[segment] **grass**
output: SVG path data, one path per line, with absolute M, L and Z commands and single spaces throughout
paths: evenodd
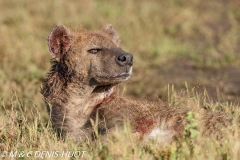
M 0 89 L 0 155 L 6 151 L 25 151 L 60 151 L 87 151 L 82 158 L 89 159 L 226 159 L 240 159 L 240 142 L 235 135 L 228 135 L 226 139 L 220 142 L 210 138 L 198 137 L 188 137 L 167 147 L 159 146 L 153 142 L 147 145 L 140 145 L 133 143 L 129 134 L 129 129 L 126 125 L 124 136 L 117 133 L 106 142 L 89 142 L 82 144 L 76 144 L 69 140 L 65 142 L 58 140 L 51 126 L 42 97 L 39 92 L 42 82 L 50 66 L 49 60 L 51 57 L 47 49 L 46 39 L 52 28 L 59 23 L 69 26 L 83 26 L 90 29 L 100 29 L 108 23 L 112 24 L 121 36 L 123 49 L 133 54 L 134 58 L 134 70 L 133 77 L 126 83 L 118 87 L 120 94 L 130 97 L 166 101 L 170 104 L 182 104 L 202 106 L 231 113 L 238 109 L 240 96 L 239 82 L 240 64 L 239 48 L 240 32 L 240 4 L 237 0 L 223 1 L 178 0 L 161 1 L 157 0 L 142 1 L 131 0 L 127 1 L 115 0 L 78 1 L 74 0 L 66 2 L 62 0 L 40 1 L 23 0 L 19 1 L 11 0 L 6 1 L 0 0 Z M 191 91 L 193 87 L 195 92 L 188 92 L 187 96 L 180 93 L 187 88 Z M 171 84 L 175 86 L 171 90 Z M 21 159 L 27 159 L 26 155 Z

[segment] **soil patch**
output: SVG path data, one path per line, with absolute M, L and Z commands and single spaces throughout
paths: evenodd
M 167 101 L 168 97 L 168 90 L 171 90 L 171 87 L 174 86 L 174 90 L 178 93 L 186 90 L 186 83 L 189 90 L 193 90 L 199 94 L 204 94 L 205 89 L 206 90 L 210 100 L 222 102 L 240 102 L 240 64 L 238 63 L 232 64 L 228 66 L 215 68 L 213 67 L 201 67 L 187 58 L 181 58 L 172 60 L 160 65 L 161 66 L 151 68 L 151 71 L 147 71 L 142 73 L 136 69 L 131 79 L 128 83 L 126 94 L 129 96 L 151 100 L 160 100 Z

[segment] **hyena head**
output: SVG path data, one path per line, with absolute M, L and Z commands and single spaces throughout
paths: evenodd
M 86 83 L 91 86 L 98 87 L 111 87 L 122 82 L 127 80 L 132 74 L 133 56 L 120 48 L 120 42 L 119 37 L 117 33 L 111 25 L 107 25 L 105 29 L 95 32 L 84 29 L 77 29 L 79 30 L 69 29 L 62 25 L 57 25 L 50 34 L 48 38 L 48 42 L 49 50 L 58 63 L 65 64 L 67 72 L 74 72 L 76 78 L 81 79 Z

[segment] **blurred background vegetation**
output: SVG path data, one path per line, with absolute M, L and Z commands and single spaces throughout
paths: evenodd
M 213 100 L 239 102 L 240 96 L 240 66 L 239 62 L 240 56 L 240 1 L 236 0 L 193 0 L 189 1 L 185 0 L 130 0 L 126 1 L 118 0 L 72 0 L 68 1 L 58 0 L 46 0 L 42 1 L 22 0 L 18 1 L 14 0 L 0 0 L 0 7 L 1 11 L 0 18 L 0 98 L 6 105 L 11 104 L 12 97 L 16 94 L 25 104 L 36 104 L 37 107 L 44 108 L 43 100 L 39 92 L 44 77 L 50 66 L 49 61 L 51 57 L 48 51 L 46 40 L 49 33 L 54 26 L 59 23 L 67 26 L 74 27 L 82 26 L 89 29 L 102 29 L 106 24 L 111 23 L 120 34 L 122 42 L 122 48 L 134 55 L 134 72 L 132 78 L 120 88 L 122 88 L 121 94 L 138 98 L 144 98 L 154 100 L 158 99 L 167 100 L 167 86 L 174 84 L 175 90 L 179 92 L 185 89 L 187 82 L 188 88 L 192 89 L 193 87 L 200 92 L 206 89 Z

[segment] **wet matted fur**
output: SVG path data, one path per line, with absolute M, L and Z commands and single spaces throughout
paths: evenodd
M 59 134 L 63 138 L 67 135 L 78 141 L 93 137 L 94 131 L 90 120 L 95 121 L 97 116 L 98 128 L 99 135 L 105 135 L 109 133 L 114 129 L 116 125 L 121 128 L 127 120 L 130 124 L 134 138 L 138 141 L 145 141 L 152 138 L 158 139 L 158 143 L 166 144 L 172 141 L 174 137 L 183 135 L 184 130 L 188 122 L 186 118 L 189 112 L 193 112 L 199 115 L 196 120 L 199 124 L 197 129 L 206 135 L 214 135 L 219 138 L 224 134 L 218 127 L 221 126 L 231 129 L 232 120 L 231 116 L 226 115 L 223 113 L 212 113 L 211 111 L 202 109 L 196 107 L 180 106 L 169 107 L 163 103 L 156 103 L 144 101 L 137 101 L 131 100 L 118 96 L 114 93 L 114 86 L 129 79 L 132 73 L 133 58 L 132 55 L 124 51 L 120 47 L 120 42 L 118 34 L 111 25 L 107 25 L 103 30 L 97 31 L 90 31 L 83 28 L 75 29 L 71 29 L 61 25 L 57 25 L 51 32 L 48 38 L 48 42 L 49 50 L 53 57 L 52 66 L 49 72 L 44 86 L 42 90 L 53 125 Z

